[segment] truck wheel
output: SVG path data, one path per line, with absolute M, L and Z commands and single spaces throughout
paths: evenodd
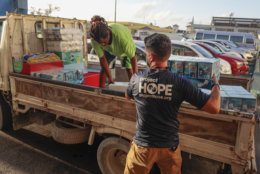
M 4 100 L 3 96 L 0 96 L 0 130 L 8 130 L 12 128 L 12 119 L 11 108 L 9 104 Z
M 58 121 L 54 121 L 51 133 L 54 140 L 60 143 L 65 144 L 78 144 L 83 143 L 87 141 L 91 130 L 91 127 L 90 127 L 83 129 L 70 126 Z
M 129 150 L 130 146 L 129 142 L 123 139 L 115 137 L 109 137 L 102 141 L 99 146 L 97 152 L 97 158 L 98 164 L 100 169 L 103 174 L 119 174 L 124 172 L 124 169 L 126 161 L 126 157 Z

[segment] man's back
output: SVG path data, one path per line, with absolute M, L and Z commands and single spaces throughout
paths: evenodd
M 199 108 L 201 108 L 208 100 L 209 96 L 203 93 L 199 90 L 193 86 L 186 80 L 174 74 L 167 70 L 147 69 L 146 71 L 140 72 L 133 76 L 130 82 L 128 90 L 128 95 L 133 97 L 136 101 L 137 113 L 137 131 L 134 139 L 136 143 L 141 146 L 148 147 L 172 147 L 179 144 L 179 140 L 178 135 L 179 121 L 177 120 L 177 116 L 180 105 L 185 100 L 189 102 Z

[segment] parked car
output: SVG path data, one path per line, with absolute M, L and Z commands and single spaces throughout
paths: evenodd
M 198 45 L 190 42 L 176 41 L 172 41 L 172 54 L 175 55 L 186 56 L 199 57 L 214 58 L 214 56 L 206 50 Z M 136 51 L 137 59 L 139 60 L 138 63 L 139 64 L 143 66 L 146 64 L 145 57 L 145 46 L 143 41 L 135 41 L 136 45 Z M 220 62 L 220 72 L 223 74 L 232 74 L 231 68 L 230 64 L 226 61 L 221 59 Z M 144 61 L 139 61 L 142 60 Z
M 202 42 L 208 45 L 209 45 L 214 48 L 218 50 L 219 52 L 228 54 L 229 55 L 243 58 L 245 57 L 241 54 L 235 51 L 233 51 L 218 43 L 210 40 L 199 40 L 199 42 Z
M 218 43 L 224 46 L 228 49 L 235 51 L 241 54 L 247 61 L 251 61 L 254 57 L 255 51 L 254 53 L 249 50 L 245 48 L 240 47 L 236 44 L 231 41 L 223 40 L 211 40 Z
M 200 46 L 191 42 L 181 41 L 176 41 L 172 40 L 172 54 L 175 55 L 189 56 L 196 57 L 202 57 L 211 58 L 215 58 L 213 55 L 206 50 Z M 220 62 L 220 70 L 221 74 L 232 74 L 231 68 L 230 64 L 226 61 L 221 59 Z
M 210 52 L 213 56 L 229 62 L 231 66 L 232 72 L 232 74 L 237 75 L 249 74 L 248 73 L 249 69 L 248 64 L 243 58 L 237 57 L 232 56 L 225 54 L 222 53 L 210 46 L 204 43 L 196 41 L 194 41 L 192 42 L 196 43 Z

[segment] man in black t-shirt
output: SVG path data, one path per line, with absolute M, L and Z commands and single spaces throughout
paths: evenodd
M 218 113 L 220 109 L 220 99 L 219 86 L 215 76 L 213 76 L 214 86 L 213 84 L 211 95 L 207 95 L 197 88 L 192 85 L 189 81 L 167 70 L 167 61 L 171 54 L 171 42 L 168 37 L 162 34 L 154 34 L 145 38 L 146 56 L 149 69 L 134 74 L 131 79 L 125 97 L 134 99 L 137 110 L 137 119 L 136 124 L 137 130 L 130 150 L 128 154 L 124 174 L 144 174 L 148 173 L 155 162 L 159 166 L 162 174 L 180 174 L 182 161 L 178 134 L 179 126 L 179 122 L 177 118 L 178 111 L 182 102 L 186 101 L 200 109 L 210 113 Z

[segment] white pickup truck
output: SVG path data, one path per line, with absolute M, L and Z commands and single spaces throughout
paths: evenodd
M 129 144 L 135 132 L 136 111 L 134 102 L 126 100 L 123 93 L 109 90 L 96 88 L 80 85 L 69 84 L 64 82 L 42 79 L 13 72 L 12 59 L 21 57 L 25 54 L 40 53 L 46 51 L 45 40 L 42 36 L 42 30 L 55 27 L 70 28 L 80 28 L 85 33 L 82 39 L 83 45 L 83 54 L 87 59 L 86 32 L 87 22 L 80 20 L 28 15 L 9 14 L 0 18 L 0 128 L 3 129 L 12 127 L 15 130 L 34 123 L 38 124 L 47 125 L 51 124 L 51 130 L 53 139 L 59 142 L 67 144 L 81 143 L 86 141 L 89 145 L 93 144 L 94 138 L 98 135 L 103 137 L 103 141 L 99 145 L 97 153 L 97 161 L 102 173 L 113 174 L 121 174 L 123 171 L 126 155 L 129 149 Z M 184 103 L 181 108 L 178 117 L 180 124 L 180 140 L 181 148 L 184 154 L 183 167 L 184 173 L 216 173 L 220 171 L 228 173 L 232 171 L 233 174 L 256 173 L 256 166 L 254 142 L 255 115 L 251 114 L 235 113 L 228 113 L 222 112 L 216 115 L 212 115 L 199 110 Z M 194 164 L 195 159 L 200 159 Z

